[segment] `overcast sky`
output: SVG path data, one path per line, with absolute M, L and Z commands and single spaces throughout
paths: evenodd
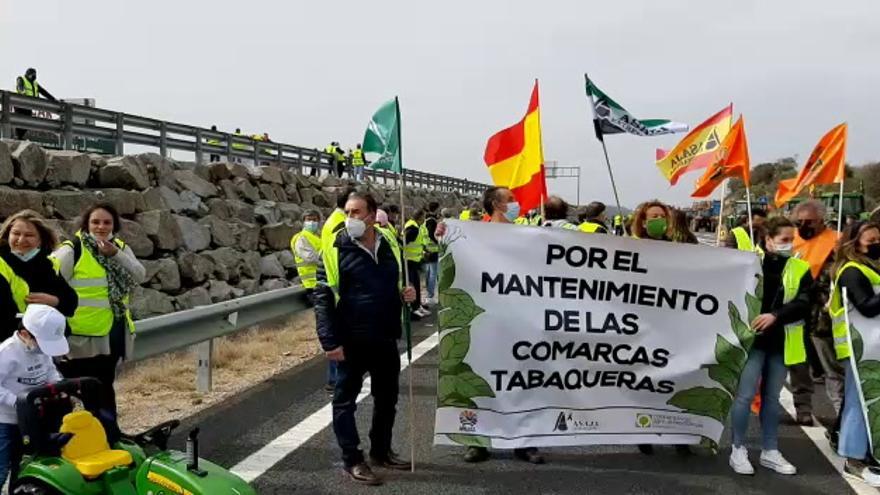
M 643 0 L 626 2 L 450 0 L 436 2 L 375 0 L 365 1 L 98 1 L 0 0 L 0 80 L 7 89 L 28 65 L 38 68 L 39 81 L 58 97 L 93 97 L 100 107 L 190 124 L 268 133 L 276 141 L 318 148 L 335 139 L 346 147 L 360 141 L 371 113 L 384 101 L 398 94 L 401 99 L 406 167 L 490 182 L 482 157 L 487 137 L 522 118 L 534 78 L 540 79 L 545 159 L 582 168 L 581 200 L 613 200 L 599 142 L 592 136 L 591 114 L 583 92 L 583 74 L 588 71 L 596 84 L 638 118 L 667 118 L 695 125 L 733 101 L 735 113 L 744 113 L 753 164 L 797 154 L 801 163 L 824 132 L 844 120 L 850 124 L 849 161 L 857 165 L 880 158 L 880 4 L 877 0 L 692 2 Z M 686 176 L 676 188 L 670 188 L 653 165 L 655 147 L 673 147 L 678 137 L 643 138 L 619 135 L 606 138 L 625 206 L 654 197 L 684 205 L 698 175 Z M 574 202 L 576 189 L 573 179 L 550 180 L 547 187 Z

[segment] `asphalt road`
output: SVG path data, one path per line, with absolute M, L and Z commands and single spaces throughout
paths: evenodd
M 859 484 L 856 493 L 820 451 L 822 428 L 808 429 L 815 441 L 785 417 L 780 432 L 780 450 L 800 469 L 797 476 L 785 477 L 757 467 L 758 434 L 757 421 L 753 419 L 749 447 L 758 473 L 753 477 L 734 475 L 728 466 L 729 436 L 725 436 L 718 456 L 702 450 L 691 456 L 680 456 L 670 447 L 658 447 L 654 456 L 642 456 L 634 446 L 545 449 L 548 464 L 536 466 L 517 461 L 507 452 L 496 452 L 490 461 L 476 465 L 461 462 L 462 448 L 431 445 L 435 405 L 437 349 L 425 344 L 416 349 L 430 349 L 413 365 L 416 473 L 379 471 L 387 480 L 383 487 L 363 487 L 349 482 L 341 471 L 338 448 L 329 425 L 328 394 L 322 390 L 326 365 L 320 358 L 274 378 L 235 398 L 186 421 L 173 443 L 180 448 L 186 428 L 197 424 L 201 427 L 201 455 L 241 473 L 242 469 L 254 477 L 253 484 L 261 494 L 348 494 L 371 493 L 396 494 L 490 494 L 536 493 L 551 494 L 742 494 L 822 494 L 877 493 Z M 410 457 L 407 381 L 409 369 L 401 375 L 401 399 L 395 433 L 395 450 L 405 457 Z M 366 439 L 372 407 L 369 397 L 360 404 L 358 414 L 362 440 Z M 831 421 L 831 409 L 820 393 L 816 394 L 816 415 L 824 422 Z M 414 343 L 433 338 L 435 328 L 429 323 L 416 324 Z

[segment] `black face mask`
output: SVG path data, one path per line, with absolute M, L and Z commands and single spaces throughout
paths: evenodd
M 875 260 L 880 260 L 880 243 L 876 244 L 872 244 L 867 247 L 867 251 L 866 256 L 871 259 L 877 261 Z
M 808 240 L 812 238 L 816 235 L 816 229 L 813 225 L 809 224 L 800 224 L 797 229 L 800 237 L 805 240 Z

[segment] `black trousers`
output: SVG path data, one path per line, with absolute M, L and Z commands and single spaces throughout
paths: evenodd
M 119 356 L 101 355 L 88 358 L 76 359 L 58 362 L 57 367 L 59 371 L 65 378 L 72 378 L 91 377 L 96 378 L 102 383 L 102 395 L 103 399 L 101 407 L 106 410 L 112 413 L 114 417 L 118 417 L 116 403 L 116 397 L 114 386 L 117 365 Z
M 23 128 L 15 128 L 16 140 L 24 140 L 27 133 L 27 129 Z M 32 116 L 33 114 L 32 110 L 28 109 L 20 108 L 14 108 L 14 113 L 15 113 L 27 116 Z
M 337 176 L 341 179 L 345 170 L 345 163 L 346 162 L 337 160 L 336 163 L 336 168 Z
M 421 262 L 407 261 L 407 266 L 410 285 L 412 284 L 416 293 L 416 298 L 414 302 L 410 304 L 412 312 L 420 308 L 422 303 L 421 298 L 421 278 L 420 274 Z
M 333 429 L 342 452 L 342 459 L 346 467 L 351 467 L 365 461 L 359 446 L 360 441 L 355 418 L 358 396 L 361 391 L 365 375 L 369 372 L 371 383 L 371 394 L 373 398 L 373 410 L 372 425 L 369 433 L 371 457 L 384 458 L 390 453 L 399 389 L 400 360 L 395 340 L 384 340 L 366 343 L 360 342 L 356 345 L 343 345 L 345 360 L 338 363 L 335 388 L 332 404 L 333 412 Z

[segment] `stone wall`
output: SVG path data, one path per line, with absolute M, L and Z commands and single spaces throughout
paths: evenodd
M 77 230 L 79 213 L 98 200 L 112 203 L 123 217 L 121 235 L 146 266 L 147 280 L 132 296 L 132 311 L 138 319 L 297 284 L 293 257 L 289 250 L 289 240 L 301 227 L 301 216 L 304 209 L 316 208 L 326 216 L 332 211 L 338 193 L 347 185 L 347 181 L 326 175 L 319 178 L 295 174 L 273 166 L 248 167 L 224 162 L 202 165 L 174 161 L 153 153 L 111 157 L 67 151 L 51 151 L 27 141 L 1 140 L 0 145 L 0 218 L 27 207 L 42 213 L 65 239 Z M 435 199 L 445 207 L 461 208 L 473 199 L 458 194 L 406 188 L 407 204 L 418 208 Z M 366 184 L 380 203 L 395 203 L 399 193 L 396 188 Z

